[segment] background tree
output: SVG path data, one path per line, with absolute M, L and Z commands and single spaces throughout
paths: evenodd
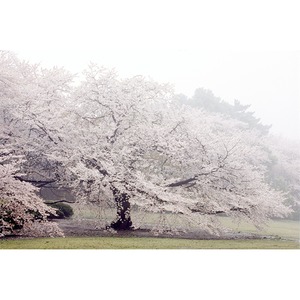
M 234 100 L 234 104 L 232 105 L 215 96 L 210 90 L 200 88 L 195 91 L 194 95 L 190 99 L 184 95 L 177 95 L 177 101 L 182 104 L 188 105 L 199 109 L 203 109 L 210 112 L 220 114 L 225 117 L 235 119 L 247 124 L 247 129 L 255 129 L 264 136 L 268 136 L 265 142 L 266 152 L 269 153 L 269 160 L 266 161 L 267 173 L 265 179 L 272 187 L 285 193 L 288 199 L 287 203 L 292 206 L 294 213 L 289 215 L 290 218 L 299 219 L 299 206 L 298 177 L 296 169 L 299 168 L 299 160 L 296 153 L 299 152 L 299 146 L 298 149 L 293 141 L 286 139 L 280 142 L 280 138 L 270 135 L 269 132 L 271 125 L 264 125 L 261 123 L 259 118 L 254 117 L 254 112 L 249 112 L 250 105 L 242 105 L 238 100 Z M 290 157 L 293 157 L 293 163 L 291 163 Z
M 300 146 L 299 142 L 274 136 L 272 136 L 268 141 L 268 149 L 269 153 L 270 161 L 268 165 L 268 181 L 275 189 L 280 190 L 286 193 L 287 198 L 286 203 L 291 206 L 294 212 L 289 217 L 296 220 L 300 220 L 300 181 L 299 177 L 300 171 Z
M 221 98 L 215 96 L 211 90 L 200 88 L 195 90 L 193 97 L 189 98 L 184 95 L 177 95 L 178 101 L 182 104 L 188 105 L 197 108 L 201 108 L 209 112 L 214 113 L 219 113 L 223 115 L 240 121 L 249 125 L 249 129 L 256 129 L 264 135 L 268 134 L 271 125 L 263 125 L 260 121 L 260 119 L 254 116 L 254 112 L 248 111 L 251 105 L 242 105 L 239 101 L 235 99 L 233 105 L 225 101 L 221 100 Z

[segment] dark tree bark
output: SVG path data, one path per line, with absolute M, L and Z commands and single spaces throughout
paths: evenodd
M 111 223 L 110 227 L 116 230 L 130 230 L 133 228 L 130 213 L 130 208 L 129 195 L 125 193 L 121 193 L 118 189 L 114 188 L 112 188 L 113 195 L 117 206 L 117 219 Z

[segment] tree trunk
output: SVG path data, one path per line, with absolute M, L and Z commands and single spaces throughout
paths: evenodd
M 110 227 L 116 230 L 128 230 L 132 229 L 132 223 L 130 215 L 130 208 L 129 195 L 125 193 L 121 193 L 118 189 L 114 188 L 112 188 L 112 190 L 117 207 L 117 219 L 111 223 Z

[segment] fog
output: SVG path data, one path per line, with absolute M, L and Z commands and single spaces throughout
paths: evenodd
M 122 76 L 143 75 L 158 81 L 172 83 L 176 92 L 192 96 L 195 89 L 201 87 L 212 90 L 215 95 L 230 103 L 237 99 L 243 104 L 251 104 L 251 109 L 263 124 L 273 124 L 271 132 L 291 138 L 299 138 L 300 127 L 299 64 L 299 48 L 292 33 L 296 33 L 297 23 L 296 8 L 288 1 L 284 5 L 274 4 L 270 13 L 268 4 L 254 1 L 252 5 L 242 5 L 236 1 L 230 1 L 225 4 L 220 1 L 184 1 L 155 1 L 150 4 L 143 4 L 138 1 L 81 1 L 74 2 L 46 1 L 42 4 L 37 1 L 11 1 L 3 6 L 2 12 L 14 10 L 15 16 L 13 23 L 5 13 L 1 18 L 1 27 L 6 29 L 1 39 L 1 48 L 16 52 L 19 57 L 50 67 L 56 65 L 65 67 L 73 72 L 80 72 L 92 61 L 104 66 L 115 68 Z M 19 9 L 15 11 L 15 4 Z
M 74 73 L 79 73 L 92 61 L 109 68 L 115 68 L 121 76 L 143 75 L 160 82 L 168 82 L 173 85 L 176 93 L 182 93 L 191 98 L 196 88 L 209 89 L 218 97 L 230 103 L 237 99 L 243 104 L 251 104 L 251 109 L 264 125 L 272 124 L 271 133 L 294 139 L 299 139 L 300 129 L 300 44 L 299 33 L 300 23 L 298 1 L 288 0 L 271 1 L 259 0 L 246 1 L 232 0 L 154 0 L 150 1 L 132 0 L 11 0 L 0 2 L 0 49 L 15 52 L 19 58 L 38 63 L 45 67 L 62 66 Z M 120 253 L 116 260 L 116 251 L 90 251 L 88 257 L 85 251 L 76 251 L 76 257 L 56 251 L 26 251 L 25 259 L 16 252 L 0 251 L 6 255 L 1 261 L 3 293 L 20 293 L 20 297 L 29 296 L 32 300 L 32 283 L 49 290 L 49 283 L 58 273 L 58 268 L 64 267 L 63 278 L 64 285 L 55 285 L 55 292 L 66 297 L 73 290 L 85 298 L 92 293 L 120 297 L 128 290 L 131 299 L 141 299 L 145 290 L 148 298 L 157 297 L 157 291 L 169 297 L 192 298 L 196 295 L 224 296 L 224 292 L 230 292 L 231 299 L 240 299 L 244 290 L 250 300 L 259 294 L 264 299 L 272 299 L 282 295 L 289 298 L 299 292 L 297 276 L 293 276 L 298 253 L 294 251 L 283 257 L 281 251 L 265 251 L 259 255 L 252 255 L 253 251 L 244 251 L 237 256 L 235 252 L 193 251 L 188 252 L 182 251 L 155 252 L 137 251 L 130 258 L 130 251 Z M 286 176 L 288 187 L 292 192 L 299 188 L 299 160 L 294 160 L 293 152 L 287 151 L 280 156 L 273 174 L 275 179 L 282 180 L 283 170 L 290 171 L 290 182 Z M 73 159 L 69 165 L 81 165 L 75 159 L 82 156 L 75 153 L 83 145 L 88 155 L 89 146 L 81 142 L 73 148 L 61 148 L 65 163 Z M 289 235 L 293 232 L 289 224 L 280 229 L 274 240 L 265 239 L 273 245 L 291 243 L 290 236 L 281 238 L 282 231 L 286 231 Z M 46 143 L 36 143 L 39 152 L 55 158 L 56 152 Z M 23 288 L 16 289 L 15 264 L 18 269 L 26 272 L 17 283 Z M 243 168 L 231 168 L 234 181 L 244 178 L 233 173 Z M 100 152 L 94 151 L 92 158 L 104 157 L 103 146 Z M 123 170 L 123 161 L 120 155 L 115 156 L 120 159 L 118 169 Z M 249 289 L 249 282 L 253 282 L 256 278 L 255 288 Z M 42 265 L 37 273 L 32 263 Z M 118 276 L 118 270 L 125 270 L 127 275 Z M 250 208 L 255 207 L 240 193 Z M 266 203 L 274 203 L 276 197 L 270 197 Z M 48 243 L 55 239 L 43 240 L 43 248 Z M 144 185 L 149 189 L 154 185 L 150 181 Z M 22 188 L 13 188 L 20 194 L 24 193 Z M 279 143 L 284 148 L 289 148 L 289 143 Z M 136 179 L 141 180 L 146 176 L 139 176 L 135 173 Z M 237 165 L 235 158 L 229 167 Z M 149 288 L 149 282 L 155 284 L 155 288 Z M 205 288 L 199 291 L 199 281 Z M 299 228 L 299 221 L 294 221 L 295 227 Z M 110 158 L 110 164 L 114 167 L 114 160 Z M 295 197 L 295 202 L 299 200 L 298 193 Z M 140 144 L 147 149 L 147 143 Z M 79 173 L 85 175 L 85 168 Z M 76 267 L 76 272 L 68 273 Z M 37 257 L 43 253 L 46 257 Z M 249 238 L 249 245 L 254 243 Z M 99 289 L 99 282 L 104 282 Z M 257 210 L 259 216 L 264 215 Z M 78 283 L 74 290 L 74 282 Z

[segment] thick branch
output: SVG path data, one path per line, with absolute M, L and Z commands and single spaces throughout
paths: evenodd
M 44 202 L 45 204 L 49 204 L 64 203 L 69 203 L 74 204 L 75 202 L 76 201 L 61 200 L 55 200 L 57 201 Z
M 19 176 L 14 176 L 14 178 L 20 180 L 22 182 L 26 182 L 31 183 L 37 186 L 38 187 L 42 187 L 44 186 L 55 182 L 55 180 L 32 180 L 23 178 Z
M 109 173 L 105 169 L 100 166 L 96 159 L 82 158 L 82 162 L 83 161 L 85 162 L 87 167 L 91 167 L 96 169 L 101 175 L 105 176 L 109 176 Z
M 178 181 L 167 185 L 166 187 L 176 187 L 185 185 L 189 183 L 197 180 L 199 178 L 197 177 L 209 175 L 218 171 L 221 167 L 217 167 L 219 168 L 215 168 L 208 172 L 202 173 L 195 175 L 194 176 L 187 179 L 181 180 Z
M 176 187 L 184 185 L 194 181 L 197 179 L 197 176 L 193 176 L 195 177 L 192 177 L 188 179 L 183 180 L 172 183 L 166 186 L 169 187 Z
M 226 211 L 219 210 L 217 211 L 212 211 L 204 212 L 200 210 L 202 209 L 191 209 L 192 212 L 197 212 L 202 213 L 206 215 L 214 215 L 226 213 Z M 249 209 L 245 208 L 237 207 L 233 207 L 229 209 L 229 211 L 233 211 L 240 212 L 246 215 L 249 215 Z M 254 206 L 249 206 L 252 207 Z

